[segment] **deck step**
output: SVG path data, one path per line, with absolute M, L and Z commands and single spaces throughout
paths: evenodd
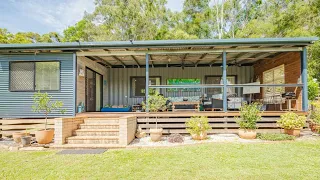
M 90 124 L 80 124 L 79 127 L 81 129 L 117 129 L 119 128 L 119 124 L 117 123 L 99 124 L 101 123 L 95 124 L 97 123 L 94 123 Z
M 119 123 L 119 119 L 117 118 L 86 118 L 85 120 L 84 118 L 84 123 L 87 124 L 112 124 Z
M 117 136 L 72 136 L 67 138 L 67 143 L 70 144 L 118 144 L 119 142 L 119 137 Z
M 115 149 L 126 148 L 126 146 L 125 145 L 113 144 L 64 144 L 62 145 L 53 145 L 52 148 L 59 149 Z
M 74 136 L 118 136 L 119 134 L 119 129 L 78 129 L 79 130 L 75 130 L 73 133 Z

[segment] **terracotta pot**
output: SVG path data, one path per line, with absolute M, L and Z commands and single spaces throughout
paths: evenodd
M 298 136 L 296 137 L 300 136 L 300 129 L 284 129 L 284 133 L 289 135 Z
M 21 141 L 21 137 L 26 135 L 25 134 L 24 132 L 14 132 L 12 135 L 13 138 L 16 143 L 20 143 Z
M 313 133 L 320 133 L 320 125 L 317 124 L 313 122 L 310 122 L 309 125 L 309 127 Z
M 162 127 L 161 129 L 150 129 L 150 136 L 152 141 L 156 142 L 160 140 L 161 140 L 162 135 L 163 131 Z
M 146 132 L 138 132 L 140 133 L 136 133 L 136 137 L 138 138 L 142 138 L 146 136 Z
M 31 141 L 31 136 L 22 136 L 21 138 L 21 142 L 23 146 L 26 146 L 30 145 Z
M 36 141 L 40 144 L 48 144 L 53 140 L 54 134 L 54 130 L 50 129 L 51 130 L 45 130 L 35 131 L 35 133 Z
M 239 129 L 238 134 L 240 137 L 240 138 L 245 139 L 255 139 L 257 135 L 256 129 L 251 130 L 249 129 Z
M 190 135 L 192 136 L 192 139 L 197 140 L 202 140 L 207 139 L 207 133 L 208 132 L 204 131 L 199 134 L 201 135 L 194 134 Z

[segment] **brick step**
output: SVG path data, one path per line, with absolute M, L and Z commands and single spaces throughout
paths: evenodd
M 111 123 L 109 124 L 80 124 L 79 127 L 81 129 L 119 129 L 119 124 L 117 123 Z
M 51 148 L 58 149 L 115 149 L 126 148 L 126 146 L 125 145 L 113 144 L 65 144 L 61 145 L 55 145 L 51 146 Z
M 73 135 L 76 136 L 118 136 L 119 134 L 119 129 L 79 129 L 74 131 L 73 130 Z
M 72 136 L 67 138 L 67 143 L 70 144 L 119 144 L 119 137 L 117 136 Z
M 86 118 L 85 120 L 84 118 L 84 123 L 87 124 L 112 124 L 119 123 L 119 119 L 117 118 Z

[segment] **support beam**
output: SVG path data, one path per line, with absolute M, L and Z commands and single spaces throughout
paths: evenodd
M 112 67 L 112 65 L 101 58 L 97 56 L 92 56 L 94 57 L 88 56 L 84 56 L 87 58 L 93 61 L 102 63 L 103 64 L 106 66 L 110 67 L 111 69 Z
M 184 67 L 186 57 L 188 56 L 188 52 L 186 55 L 185 53 L 181 59 L 181 66 Z
M 141 66 L 135 56 L 131 55 L 131 57 L 135 62 L 140 69 L 140 67 Z
M 263 52 L 262 53 L 258 53 L 254 55 L 247 58 L 242 59 L 237 61 L 237 63 L 245 63 L 252 62 L 258 60 L 260 60 L 262 58 L 267 57 L 275 53 Z M 237 60 L 236 57 L 235 60 Z
M 217 57 L 216 58 L 216 59 L 213 60 L 209 63 L 210 67 L 217 61 L 219 60 L 215 60 L 218 59 L 220 59 L 223 55 L 222 54 Z
M 146 77 L 145 80 L 146 78 L 145 87 L 145 98 L 146 108 L 145 110 L 148 114 L 149 110 L 148 98 L 149 92 L 149 54 L 145 54 L 146 61 L 146 65 L 145 72 Z
M 223 77 L 222 75 L 223 81 L 223 111 L 226 112 L 227 112 L 227 60 L 226 56 L 227 58 L 227 53 L 224 51 L 222 54 L 222 59 Z
M 239 52 L 289 52 L 293 52 L 302 51 L 302 47 L 292 47 L 288 48 L 244 48 L 220 49 L 214 49 L 210 50 L 206 49 L 197 49 L 177 50 L 157 50 L 137 51 L 104 51 L 98 52 L 100 51 L 90 52 L 77 52 L 77 56 L 120 56 L 141 55 L 145 55 L 146 53 L 151 54 L 187 54 L 185 53 L 192 54 L 215 53 L 230 52 L 234 53 Z
M 98 56 L 94 56 L 93 58 L 94 58 L 106 65 L 110 67 L 111 69 L 112 65 L 110 63 Z
M 304 111 L 308 111 L 308 84 L 307 63 L 307 51 L 306 47 L 304 47 L 302 52 L 301 53 L 301 78 L 303 86 L 302 91 L 302 110 Z
M 199 64 L 201 60 L 205 58 L 208 54 L 209 53 L 205 53 L 203 54 L 202 54 L 198 61 L 194 64 L 195 66 L 195 67 Z
M 113 59 L 121 63 L 124 68 L 126 68 L 126 66 L 123 62 L 123 61 L 119 59 L 119 58 L 115 56 L 111 56 Z

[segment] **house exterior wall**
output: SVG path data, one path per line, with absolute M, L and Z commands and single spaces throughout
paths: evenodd
M 75 112 L 74 89 L 75 77 L 73 72 L 74 68 L 74 59 L 72 53 L 57 53 L 45 54 L 39 53 L 41 54 L 20 54 L 0 55 L 0 118 L 18 118 L 39 117 L 43 117 L 44 115 L 32 111 L 33 100 L 32 96 L 33 96 L 35 92 L 11 92 L 9 89 L 9 66 L 10 62 L 19 61 L 33 61 L 31 62 L 40 61 L 60 61 L 60 90 L 56 91 L 48 91 L 48 94 L 52 96 L 52 100 L 62 101 L 64 104 L 63 108 L 67 110 L 63 115 L 57 112 L 53 112 L 48 116 L 53 117 L 73 116 Z
M 288 84 L 298 84 L 299 79 L 301 76 L 301 59 L 300 52 L 290 52 L 288 53 L 284 53 L 270 60 L 262 60 L 254 65 L 254 71 L 255 77 L 259 77 L 261 83 L 262 82 L 263 84 L 263 72 L 271 69 L 281 65 L 284 65 L 285 79 L 285 83 Z M 286 87 L 285 90 L 287 92 L 295 92 L 297 96 L 297 100 L 295 103 L 293 100 L 293 108 L 297 108 L 298 110 L 302 110 L 302 95 L 301 88 L 291 87 Z M 261 91 L 262 92 L 258 97 L 258 98 L 262 98 L 263 92 L 263 87 Z
M 80 102 L 86 103 L 86 99 L 85 92 L 86 94 L 85 87 L 86 87 L 85 76 L 79 76 L 79 72 L 81 68 L 85 73 L 86 67 L 91 69 L 94 71 L 95 71 L 103 76 L 103 104 L 104 106 L 107 102 L 108 96 L 108 90 L 106 84 L 105 86 L 105 81 L 107 81 L 107 79 L 108 69 L 104 66 L 102 66 L 102 65 L 84 57 L 78 57 L 77 60 L 77 103 L 75 104 L 79 105 Z
M 131 94 L 130 77 L 135 76 L 145 76 L 145 68 L 113 68 L 109 70 L 109 74 L 107 82 L 108 93 L 108 97 L 107 104 L 112 105 L 126 105 L 127 103 L 130 105 L 136 104 L 142 102 L 143 98 L 130 97 Z M 206 76 L 222 76 L 222 68 L 217 66 L 212 67 L 188 67 L 184 68 L 184 70 L 180 67 L 158 68 L 149 68 L 149 76 L 161 76 L 161 85 L 166 85 L 167 79 L 172 78 L 197 78 L 201 79 L 201 83 L 204 84 Z M 234 66 L 229 66 L 227 69 L 227 76 L 236 75 L 237 77 L 237 83 L 240 84 L 245 83 L 249 83 L 253 77 L 253 66 L 244 66 L 240 67 Z M 201 96 L 206 92 L 203 90 L 200 92 L 186 92 L 184 93 L 168 92 L 164 89 L 161 89 L 161 93 L 166 97 L 196 96 Z

